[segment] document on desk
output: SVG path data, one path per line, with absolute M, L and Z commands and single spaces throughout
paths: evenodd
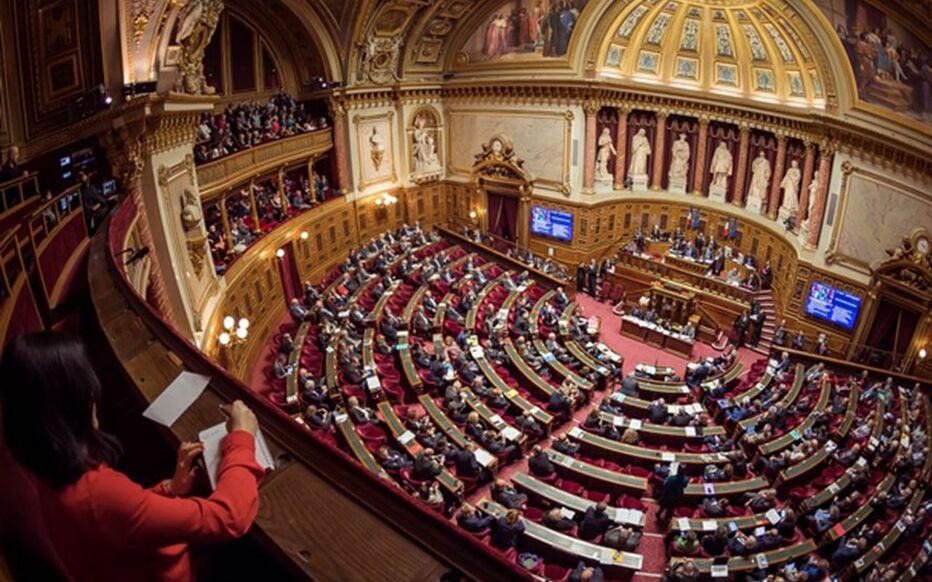
M 200 432 L 198 438 L 204 446 L 203 456 L 212 488 L 216 488 L 219 466 L 221 458 L 221 442 L 228 433 L 225 421 Z M 256 462 L 268 471 L 274 468 L 274 462 L 260 428 L 255 435 L 256 443 L 255 450 Z
M 170 428 L 201 394 L 209 383 L 211 377 L 186 371 L 182 371 L 172 382 L 143 412 L 143 416 Z

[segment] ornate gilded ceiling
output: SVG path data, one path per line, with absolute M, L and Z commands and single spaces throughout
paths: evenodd
M 820 69 L 823 50 L 810 30 L 785 3 L 772 0 L 731 1 L 723 0 L 644 0 L 630 3 L 615 17 L 598 55 L 598 66 L 603 75 L 698 90 L 745 96 L 756 100 L 823 107 L 826 99 L 826 84 Z

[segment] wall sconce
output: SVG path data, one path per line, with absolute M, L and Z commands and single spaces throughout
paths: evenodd
M 303 242 L 304 241 L 308 240 L 309 237 L 309 233 L 306 231 L 302 231 L 300 234 L 300 238 Z
M 471 210 L 468 215 L 470 220 L 474 225 L 477 221 L 477 217 L 478 215 L 475 210 Z
M 248 337 L 248 331 L 250 323 L 247 318 L 242 318 L 237 321 L 233 316 L 225 316 L 222 323 L 224 331 L 219 334 L 218 339 L 218 343 L 223 347 L 244 343 Z
M 387 193 L 385 193 L 377 198 L 373 203 L 378 207 L 388 207 L 398 203 L 398 198 L 394 196 Z
M 927 349 L 923 347 L 919 349 L 918 353 L 918 357 L 920 360 L 924 360 L 927 356 L 928 354 Z
M 285 252 L 283 248 L 280 248 L 276 250 L 275 255 L 277 259 L 281 259 L 285 257 Z

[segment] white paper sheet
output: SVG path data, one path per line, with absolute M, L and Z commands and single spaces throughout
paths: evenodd
M 198 437 L 204 446 L 203 456 L 212 488 L 216 488 L 219 466 L 221 458 L 221 444 L 223 439 L 228 433 L 225 422 L 213 426 L 200 432 Z M 256 441 L 255 454 L 257 463 L 265 469 L 270 470 L 274 468 L 274 461 L 260 429 L 256 434 Z
M 203 392 L 210 380 L 208 376 L 182 371 L 162 393 L 143 411 L 143 416 L 170 428 L 190 406 Z

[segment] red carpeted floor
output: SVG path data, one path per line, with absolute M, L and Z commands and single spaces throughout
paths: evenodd
M 710 345 L 698 342 L 695 345 L 692 359 L 688 360 L 665 351 L 623 336 L 620 331 L 622 321 L 620 317 L 612 313 L 612 305 L 600 302 L 586 294 L 577 293 L 575 299 L 587 316 L 598 316 L 602 322 L 600 336 L 604 343 L 625 358 L 625 371 L 632 369 L 634 365 L 641 363 L 674 367 L 681 376 L 688 362 L 720 353 Z M 750 365 L 762 356 L 743 347 L 739 352 L 739 358 L 748 369 Z

